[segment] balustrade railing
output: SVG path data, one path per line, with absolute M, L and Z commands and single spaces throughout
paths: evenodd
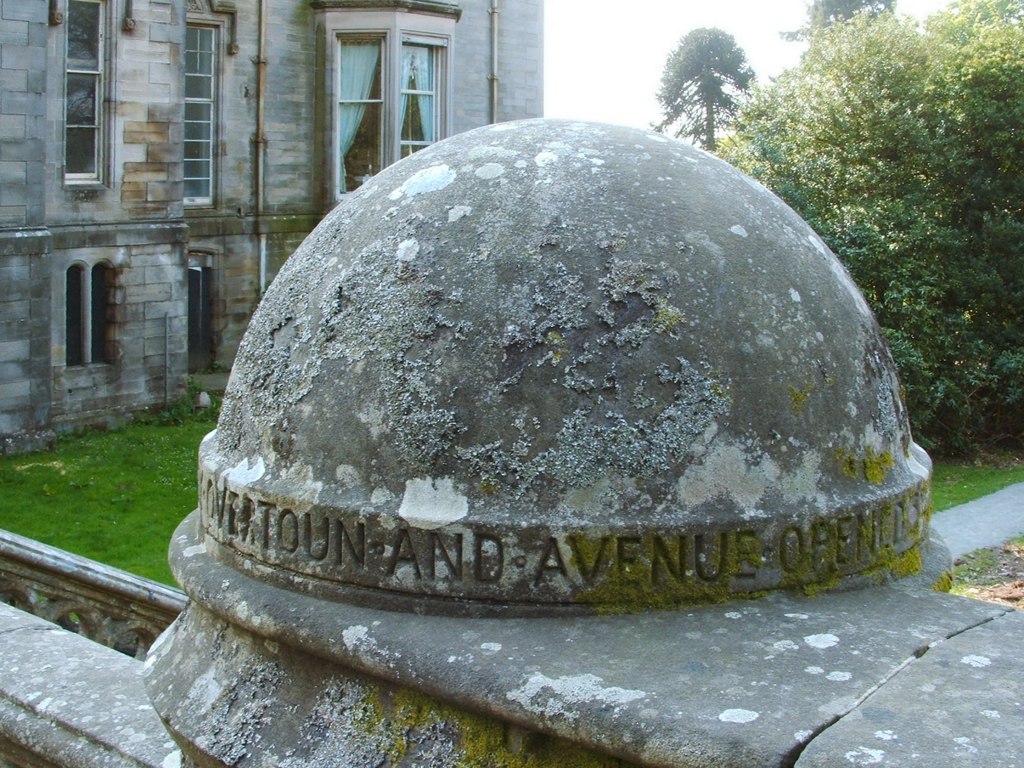
M 185 607 L 187 597 L 180 591 L 16 534 L 0 530 L 0 602 L 45 619 L 102 644 L 141 659 L 155 639 Z

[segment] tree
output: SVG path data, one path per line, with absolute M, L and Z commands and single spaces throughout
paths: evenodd
M 674 136 L 692 138 L 710 152 L 716 149 L 716 132 L 736 114 L 741 96 L 749 92 L 754 76 L 743 51 L 738 46 L 733 36 L 717 28 L 699 28 L 687 33 L 670 55 L 666 63 L 657 97 L 662 107 L 664 119 L 655 129 L 661 132 L 672 131 Z
M 931 18 L 923 33 L 911 20 L 862 14 L 814 35 L 802 63 L 759 92 L 738 116 L 727 158 L 765 183 L 804 216 L 845 263 L 875 311 L 897 363 L 915 430 L 921 442 L 944 453 L 964 452 L 982 443 L 1024 442 L 1024 268 L 1024 80 L 1024 3 L 1020 0 L 960 0 L 956 9 Z
M 783 38 L 790 40 L 807 40 L 811 35 L 832 25 L 850 20 L 859 13 L 866 13 L 872 16 L 876 16 L 884 12 L 892 11 L 896 0 L 812 0 L 807 7 L 808 21 L 806 25 L 797 31 L 784 33 Z

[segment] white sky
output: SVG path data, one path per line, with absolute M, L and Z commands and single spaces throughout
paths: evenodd
M 803 45 L 782 40 L 779 33 L 800 28 L 806 17 L 806 0 L 563 0 L 545 0 L 545 116 L 591 120 L 646 128 L 660 120 L 656 94 L 666 59 L 686 32 L 698 27 L 718 27 L 733 35 L 760 80 L 766 80 L 798 62 Z M 896 0 L 897 11 L 921 20 L 947 6 L 951 0 Z

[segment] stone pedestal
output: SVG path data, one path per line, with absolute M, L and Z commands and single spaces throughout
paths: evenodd
M 339 205 L 287 263 L 259 307 L 233 366 L 218 427 L 199 448 L 199 508 L 175 536 L 171 564 L 193 603 L 154 652 L 148 682 L 155 706 L 191 761 L 204 766 L 507 766 L 598 765 L 748 766 L 793 765 L 801 751 L 930 646 L 1002 613 L 931 592 L 949 558 L 928 543 L 930 460 L 913 442 L 892 363 L 876 322 L 843 268 L 806 224 L 765 189 L 709 155 L 652 133 L 568 122 L 532 121 L 483 128 L 439 143 L 382 172 Z

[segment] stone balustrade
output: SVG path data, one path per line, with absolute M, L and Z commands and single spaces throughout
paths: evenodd
M 21 536 L 0 530 L 0 602 L 8 604 L 129 655 L 141 659 L 156 638 L 185 607 L 186 598 L 180 591 Z

